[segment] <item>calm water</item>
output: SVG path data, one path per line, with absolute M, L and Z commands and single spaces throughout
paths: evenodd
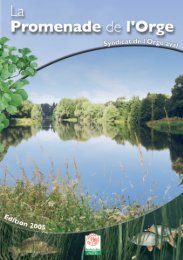
M 34 162 L 36 163 L 47 180 L 53 166 L 55 172 L 64 174 L 66 171 L 66 164 L 68 164 L 68 171 L 70 175 L 75 175 L 74 160 L 77 162 L 78 170 L 81 177 L 81 181 L 85 189 L 91 194 L 105 198 L 110 205 L 110 199 L 114 193 L 126 196 L 125 198 L 143 203 L 150 197 L 154 196 L 155 202 L 162 204 L 174 198 L 182 192 L 182 168 L 179 162 L 179 167 L 175 166 L 177 162 L 183 159 L 183 136 L 175 135 L 169 135 L 152 131 L 149 129 L 136 129 L 118 128 L 107 126 L 88 127 L 75 124 L 65 124 L 53 128 L 49 122 L 45 122 L 41 128 L 30 127 L 18 128 L 10 128 L 3 132 L 0 137 L 5 147 L 5 151 L 0 158 L 0 171 L 3 172 L 6 166 L 10 174 L 7 175 L 7 181 L 11 186 L 15 180 L 11 176 L 17 179 L 21 178 L 20 164 L 23 166 L 28 177 L 32 179 L 34 168 Z

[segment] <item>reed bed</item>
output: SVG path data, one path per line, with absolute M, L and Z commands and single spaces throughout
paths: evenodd
M 92 195 L 90 194 L 83 188 L 76 161 L 73 161 L 75 172 L 71 177 L 68 172 L 68 164 L 64 165 L 66 170 L 64 174 L 59 174 L 54 172 L 54 167 L 53 162 L 49 176 L 49 180 L 46 180 L 44 174 L 39 168 L 35 161 L 32 162 L 34 167 L 31 180 L 27 175 L 24 168 L 20 162 L 21 179 L 16 180 L 10 173 L 6 167 L 4 170 L 4 176 L 1 180 L 0 191 L 0 195 L 1 199 L 0 204 L 0 217 L 3 218 L 7 214 L 27 223 L 34 223 L 42 225 L 45 225 L 45 232 L 75 232 L 102 228 L 112 226 L 121 223 L 139 216 L 157 207 L 152 201 L 148 200 L 146 204 L 142 206 L 136 202 L 129 202 L 129 200 L 125 200 L 124 196 L 120 194 L 114 194 L 110 199 L 110 207 L 108 207 L 106 201 L 98 196 Z M 7 184 L 7 180 L 11 177 L 15 183 L 11 186 Z

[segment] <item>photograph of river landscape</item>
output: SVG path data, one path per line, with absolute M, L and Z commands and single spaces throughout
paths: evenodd
M 58 239 L 50 236 L 62 234 L 59 243 L 66 244 L 70 249 L 73 239 L 65 234 L 81 235 L 94 230 L 100 230 L 105 251 L 101 259 L 181 259 L 183 228 L 182 223 L 183 146 L 183 53 L 163 48 L 133 46 L 129 47 L 103 49 L 72 56 L 54 63 L 38 71 L 34 77 L 28 79 L 30 84 L 25 87 L 28 97 L 9 118 L 10 122 L 9 126 L 0 132 L 0 216 L 3 221 L 0 229 L 16 235 L 6 249 L 6 254 L 18 260 L 34 252 L 23 247 L 30 243 L 38 245 L 42 240 L 49 242 L 37 247 L 36 259 L 44 259 L 43 248 L 49 248 L 45 252 L 52 257 L 47 259 L 84 259 L 83 253 L 72 258 L 68 252 L 59 249 Z M 113 237 L 116 242 L 111 251 L 107 251 L 108 240 Z M 78 252 L 83 252 L 82 246 L 77 245 Z M 30 242 L 30 236 L 38 242 Z M 21 233 L 20 228 L 29 233 Z M 149 219 L 144 219 L 146 213 Z M 111 230 L 110 236 L 106 230 Z

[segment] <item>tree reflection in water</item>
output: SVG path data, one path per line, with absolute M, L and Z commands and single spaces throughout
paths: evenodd
M 97 137 L 104 135 L 116 141 L 116 143 L 120 145 L 124 145 L 127 140 L 130 144 L 138 146 L 139 143 L 148 150 L 160 150 L 169 149 L 170 153 L 170 157 L 172 164 L 172 169 L 179 175 L 182 183 L 183 169 L 183 135 L 162 133 L 145 127 L 141 128 L 130 128 L 126 126 L 120 127 L 114 125 L 106 124 L 92 124 L 92 125 L 73 123 L 66 123 L 52 125 L 51 120 L 44 120 L 42 126 L 20 127 L 10 127 L 2 132 L 0 134 L 0 143 L 4 146 L 4 150 L 0 154 L 0 161 L 2 161 L 5 155 L 8 151 L 9 147 L 19 145 L 23 140 L 27 140 L 38 133 L 41 129 L 46 131 L 50 130 L 56 132 L 61 140 L 65 141 L 72 140 L 76 140 L 82 142 L 88 141 L 89 139 Z

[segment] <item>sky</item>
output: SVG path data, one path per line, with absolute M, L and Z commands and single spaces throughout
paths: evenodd
M 57 102 L 64 97 L 69 98 L 74 98 L 85 97 L 95 103 L 103 103 L 110 100 L 115 100 L 119 97 L 125 96 L 128 99 L 138 95 L 142 99 L 148 92 L 155 93 L 162 93 L 170 95 L 176 77 L 182 74 L 183 64 L 183 53 L 178 52 L 166 49 L 149 47 L 130 47 L 122 47 L 103 49 L 89 52 L 74 56 L 58 62 L 44 69 L 39 71 L 35 77 L 30 79 L 30 85 L 25 89 L 28 91 L 30 99 L 36 103 L 50 103 Z
M 0 5 L 1 10 L 0 31 L 0 35 L 10 38 L 10 44 L 20 48 L 25 47 L 29 47 L 38 58 L 38 64 L 41 65 L 66 55 L 96 47 L 102 47 L 105 41 L 128 39 L 140 39 L 149 38 L 156 40 L 175 42 L 179 44 L 179 49 L 183 49 L 182 24 L 182 10 L 183 4 L 182 0 L 176 0 L 171 2 L 163 1 L 147 1 L 143 0 L 135 1 L 123 1 L 119 0 L 109 1 L 85 1 L 77 0 L 64 1 L 56 0 L 52 1 L 38 0 L 33 0 L 29 1 L 23 0 L 1 0 Z M 133 48 L 128 49 L 120 48 L 94 52 L 73 57 L 56 64 L 37 74 L 34 80 L 31 80 L 31 85 L 26 88 L 32 101 L 38 103 L 47 102 L 49 103 L 56 102 L 65 96 L 73 98 L 81 96 L 85 96 L 94 102 L 104 102 L 108 100 L 113 100 L 119 96 L 125 96 L 129 98 L 136 94 L 142 97 L 149 92 L 161 92 L 169 94 L 172 86 L 177 75 L 182 74 L 182 54 L 163 50 L 139 48 Z M 84 34 L 35 34 L 18 32 L 14 35 L 10 30 L 10 24 L 13 19 L 19 20 L 23 23 L 84 23 L 90 20 L 94 23 L 98 23 L 104 27 L 113 21 L 122 25 L 126 24 L 126 20 L 144 20 L 150 23 L 172 23 L 176 28 L 175 33 L 163 37 L 159 37 L 154 34 L 139 34 L 135 32 L 128 34 L 124 32 L 119 34 L 108 34 L 105 29 L 101 34 L 82 35 Z M 11 17 L 10 12 L 12 4 L 15 14 L 18 8 L 23 8 L 25 13 L 25 17 L 19 19 Z

